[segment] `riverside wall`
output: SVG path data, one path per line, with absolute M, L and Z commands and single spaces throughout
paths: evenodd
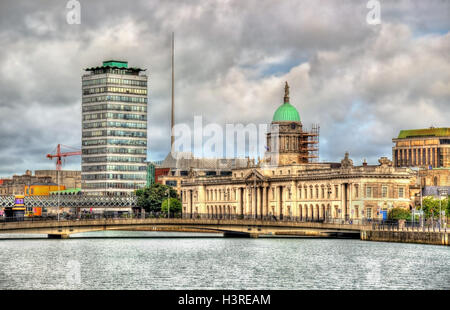
M 403 231 L 381 230 L 362 230 L 360 233 L 360 240 L 373 241 L 394 242 L 427 244 L 438 245 L 449 245 L 449 232 L 437 231 L 434 232 L 430 231 Z

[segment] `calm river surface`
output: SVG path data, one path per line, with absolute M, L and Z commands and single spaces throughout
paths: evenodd
M 73 235 L 79 237 L 98 237 L 115 236 L 124 238 L 80 238 L 65 240 L 0 240 L 0 289 L 450 289 L 450 247 L 427 245 L 375 242 L 352 240 L 283 238 L 238 239 L 218 238 L 174 238 L 178 236 L 193 236 L 188 234 L 155 232 L 95 232 Z M 153 237 L 174 237 L 172 238 L 148 238 Z

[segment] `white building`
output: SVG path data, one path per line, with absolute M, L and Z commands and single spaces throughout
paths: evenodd
M 102 66 L 84 69 L 89 72 L 82 77 L 82 191 L 89 194 L 107 194 L 124 195 L 146 185 L 147 124 L 147 76 L 141 73 L 145 69 L 135 68 L 129 68 L 126 61 L 104 61 Z

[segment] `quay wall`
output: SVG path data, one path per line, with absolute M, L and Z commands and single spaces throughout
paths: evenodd
M 449 245 L 449 232 L 439 232 L 417 231 L 401 231 L 379 230 L 362 230 L 360 233 L 360 240 L 373 241 L 395 242 L 412 243 L 428 244 L 437 245 Z

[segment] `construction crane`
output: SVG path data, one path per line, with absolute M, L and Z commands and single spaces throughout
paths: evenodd
M 67 148 L 71 148 L 74 149 L 74 148 L 67 146 L 59 144 L 58 143 L 56 150 L 56 154 L 48 154 L 45 156 L 51 160 L 54 158 L 56 158 L 57 159 L 56 164 L 56 170 L 59 171 L 61 170 L 62 166 L 62 158 L 64 158 L 70 156 L 81 155 L 81 151 L 64 152 L 63 154 L 61 151 L 61 146 L 63 146 Z
M 57 159 L 56 163 L 57 179 L 57 186 L 58 190 L 57 201 L 57 216 L 58 222 L 60 219 L 60 205 L 59 201 L 60 197 L 60 175 L 59 171 L 61 171 L 62 165 L 62 158 L 64 158 L 70 156 L 81 155 L 81 151 L 79 150 L 70 152 L 66 152 L 62 153 L 61 150 L 61 144 L 58 144 L 56 150 L 56 154 L 48 154 L 45 156 L 51 160 L 55 157 Z M 63 145 L 65 146 L 63 147 L 74 149 L 76 149 L 72 147 Z

